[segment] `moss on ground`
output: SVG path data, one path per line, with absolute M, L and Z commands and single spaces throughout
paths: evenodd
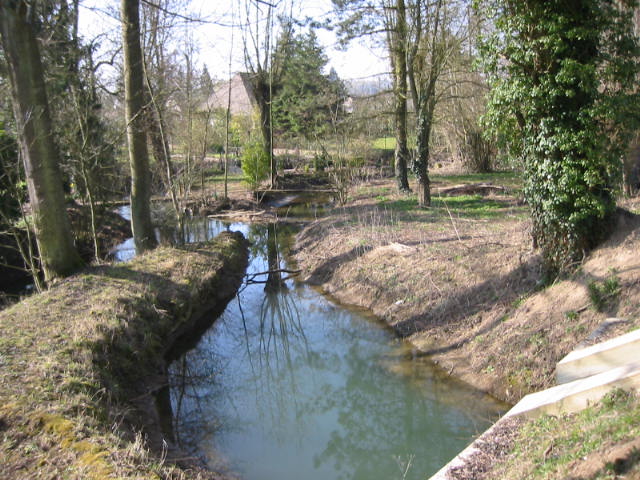
M 91 268 L 56 285 L 49 290 L 0 312 L 0 478 L 15 479 L 47 478 L 90 479 L 115 478 L 216 478 L 216 474 L 193 468 L 179 468 L 160 458 L 163 436 L 154 406 L 154 393 L 165 384 L 165 357 L 173 344 L 197 327 L 197 320 L 211 308 L 221 310 L 240 285 L 247 263 L 247 248 L 240 234 L 223 234 L 211 243 L 182 249 L 160 248 L 128 263 Z

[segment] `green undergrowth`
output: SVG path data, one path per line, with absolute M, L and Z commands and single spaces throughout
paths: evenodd
M 609 306 L 617 299 L 621 291 L 620 280 L 616 273 L 612 272 L 608 277 L 601 281 L 592 280 L 587 285 L 590 300 L 594 308 L 599 312 L 606 311 Z
M 163 436 L 155 415 L 154 392 L 164 384 L 165 356 L 174 342 L 194 328 L 196 319 L 209 309 L 222 309 L 240 283 L 246 266 L 247 250 L 240 234 L 223 234 L 211 243 L 182 249 L 159 248 L 128 263 L 91 268 L 60 282 L 44 293 L 30 297 L 0 313 L 0 478 L 15 479 L 48 478 L 83 479 L 124 478 L 154 479 L 159 478 L 213 478 L 209 473 L 183 472 L 161 458 Z
M 359 187 L 357 196 L 373 198 L 377 206 L 393 212 L 402 213 L 415 213 L 433 221 L 453 217 L 465 219 L 489 220 L 504 217 L 511 217 L 524 218 L 529 214 L 525 206 L 519 204 L 516 200 L 518 193 L 522 188 L 522 180 L 519 174 L 515 172 L 497 172 L 482 174 L 433 175 L 432 180 L 439 187 L 445 187 L 463 184 L 486 183 L 505 187 L 505 192 L 489 196 L 485 196 L 478 194 L 468 194 L 452 196 L 440 196 L 433 194 L 431 208 L 420 210 L 415 192 L 402 196 L 397 195 L 396 189 L 387 185 L 370 185 Z
M 381 137 L 374 140 L 371 146 L 376 149 L 389 150 L 394 150 L 396 146 L 396 141 L 395 137 Z
M 522 175 L 520 172 L 506 171 L 501 172 L 481 173 L 451 174 L 441 174 L 435 173 L 430 176 L 433 183 L 461 184 L 472 183 L 489 183 L 502 186 L 511 190 L 519 191 L 523 189 Z
M 599 480 L 609 480 L 627 478 L 639 478 L 640 472 L 640 399 L 637 393 L 631 393 L 618 389 L 606 395 L 602 401 L 578 413 L 556 417 L 547 415 L 525 423 L 513 444 L 513 449 L 507 460 L 495 468 L 487 477 L 496 480 L 522 478 L 534 480 L 568 479 Z
M 515 206 L 507 199 L 486 198 L 481 195 L 458 195 L 460 196 L 440 197 L 433 198 L 429 213 L 437 218 L 450 216 L 471 219 L 489 219 L 513 215 L 522 216 L 526 215 L 525 207 Z M 418 209 L 418 202 L 415 196 L 397 199 L 393 199 L 385 195 L 377 195 L 375 198 L 378 206 L 397 212 L 410 212 Z

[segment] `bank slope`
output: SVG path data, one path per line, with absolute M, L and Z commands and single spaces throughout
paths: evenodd
M 180 470 L 161 455 L 176 456 L 176 451 L 162 432 L 155 406 L 155 393 L 166 385 L 166 357 L 177 342 L 202 328 L 202 314 L 211 310 L 221 312 L 235 293 L 243 278 L 248 256 L 246 242 L 239 233 L 224 233 L 210 243 L 178 249 L 160 248 L 128 263 L 90 268 L 60 283 L 45 293 L 31 297 L 0 313 L 0 478 L 14 479 L 49 478 L 90 479 L 113 478 L 215 478 L 214 474 L 183 466 Z M 215 317 L 213 313 L 206 316 L 209 322 Z
M 353 192 L 353 200 L 329 216 L 307 226 L 296 238 L 296 257 L 306 279 L 346 303 L 369 308 L 452 375 L 513 404 L 525 395 L 555 385 L 555 365 L 578 345 L 588 345 L 640 327 L 640 216 L 619 210 L 617 228 L 608 240 L 585 258 L 573 275 L 544 286 L 538 253 L 531 248 L 527 212 L 513 195 L 437 198 L 430 209 L 417 209 L 414 198 L 397 195 L 391 182 L 364 185 Z M 615 391 L 602 402 L 578 414 L 524 421 L 522 425 L 504 425 L 481 442 L 487 447 L 450 478 L 460 480 L 503 479 L 583 479 L 640 478 L 640 458 L 637 441 L 638 395 Z M 626 203 L 628 208 L 638 212 L 638 204 Z
M 411 201 L 389 192 L 388 185 L 374 185 L 354 191 L 354 201 L 306 227 L 296 238 L 296 257 L 306 280 L 319 286 L 342 302 L 370 309 L 449 373 L 507 402 L 515 403 L 525 395 L 554 385 L 556 363 L 588 338 L 607 318 L 616 317 L 623 320 L 611 323 L 616 326 L 598 336 L 598 341 L 640 326 L 640 216 L 620 211 L 617 231 L 599 248 L 590 254 L 573 276 L 544 286 L 538 251 L 532 250 L 526 215 L 510 196 L 454 197 L 426 209 L 417 209 Z M 456 203 L 463 206 L 454 211 Z

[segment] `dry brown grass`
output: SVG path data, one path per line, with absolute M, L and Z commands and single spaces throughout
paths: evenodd
M 162 435 L 155 410 L 153 393 L 164 383 L 164 356 L 175 339 L 193 327 L 194 319 L 207 308 L 224 306 L 239 284 L 246 264 L 246 251 L 241 240 L 231 235 L 223 235 L 211 245 L 179 250 L 160 248 L 127 264 L 95 267 L 61 282 L 43 294 L 37 295 L 0 312 L 0 477 L 10 479 L 53 478 L 85 479 L 120 478 L 212 478 L 213 474 L 178 469 L 162 459 Z

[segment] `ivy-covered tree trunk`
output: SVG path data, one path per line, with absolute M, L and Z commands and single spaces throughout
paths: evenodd
M 433 112 L 428 105 L 419 105 L 416 112 L 417 120 L 417 124 L 416 133 L 417 137 L 416 146 L 416 154 L 413 165 L 413 170 L 416 176 L 418 183 L 418 204 L 422 207 L 429 207 L 431 204 L 430 185 L 429 170 L 428 166 L 430 157 L 430 138 L 432 127 Z
M 416 176 L 418 184 L 418 206 L 423 207 L 429 207 L 431 203 L 429 169 L 431 132 L 433 128 L 433 120 L 437 103 L 436 92 L 439 65 L 437 69 L 434 65 L 427 72 L 421 76 L 412 67 L 409 71 L 409 79 L 411 86 L 412 96 L 416 110 L 416 153 L 412 165 L 413 172 Z
M 69 220 L 66 211 L 62 180 L 58 163 L 60 156 L 52 135 L 52 125 L 45 87 L 42 63 L 33 27 L 36 18 L 29 18 L 34 12 L 28 2 L 21 0 L 0 2 L 0 30 L 12 91 L 13 106 L 20 148 L 25 170 L 40 260 L 47 282 L 71 273 L 80 267 L 82 262 L 74 246 Z
M 154 248 L 157 244 L 151 218 L 150 205 L 151 183 L 144 113 L 145 104 L 143 62 L 140 39 L 139 0 L 122 0 L 121 7 L 124 60 L 124 73 L 127 132 L 131 173 L 131 221 L 136 249 L 139 253 Z
M 454 17 L 448 15 L 443 0 L 437 0 L 432 4 L 422 0 L 416 0 L 411 4 L 411 28 L 413 33 L 407 53 L 407 70 L 409 86 L 416 111 L 416 154 L 412 164 L 412 169 L 418 179 L 418 205 L 428 208 L 431 204 L 429 170 L 430 150 L 430 142 L 436 106 L 440 97 L 437 87 L 439 79 L 448 68 L 450 55 L 457 48 L 458 42 L 451 33 Z
M 595 0 L 583 0 L 572 2 L 535 2 L 509 1 L 499 5 L 496 19 L 497 33 L 485 46 L 485 63 L 493 85 L 490 112 L 495 130 L 506 139 L 512 154 L 524 159 L 526 176 L 525 195 L 531 209 L 534 241 L 541 249 L 548 274 L 553 275 L 566 270 L 584 257 L 585 253 L 606 237 L 613 224 L 616 188 L 619 183 L 620 158 L 627 147 L 630 132 L 638 118 L 638 97 L 634 80 L 638 67 L 638 46 L 630 25 L 630 2 L 614 2 Z
M 269 73 L 262 71 L 255 74 L 253 80 L 254 92 L 259 111 L 260 130 L 263 144 L 265 150 L 269 156 L 270 172 L 270 187 L 275 189 L 277 178 L 277 167 L 274 160 L 273 149 L 272 110 L 271 112 L 272 98 L 269 80 L 265 78 Z
M 534 62 L 547 64 L 543 69 L 534 67 L 531 72 L 531 96 L 535 90 L 548 91 L 547 101 L 539 102 L 527 113 L 525 130 L 532 141 L 527 142 L 525 168 L 527 175 L 525 192 L 531 208 L 535 242 L 541 247 L 549 269 L 564 270 L 573 262 L 581 260 L 585 253 L 608 233 L 615 208 L 614 186 L 611 176 L 615 166 L 590 153 L 601 150 L 601 142 L 596 128 L 597 122 L 585 123 L 581 117 L 596 106 L 598 81 L 595 67 L 600 48 L 600 35 L 589 16 L 595 14 L 589 7 L 589 2 L 583 2 L 586 11 L 580 11 L 580 15 L 570 15 L 564 7 L 540 11 L 539 24 L 532 29 L 541 35 L 556 37 L 553 46 L 536 45 L 533 38 L 529 39 Z M 583 32 L 579 38 L 564 38 L 555 32 L 559 28 L 575 33 Z

